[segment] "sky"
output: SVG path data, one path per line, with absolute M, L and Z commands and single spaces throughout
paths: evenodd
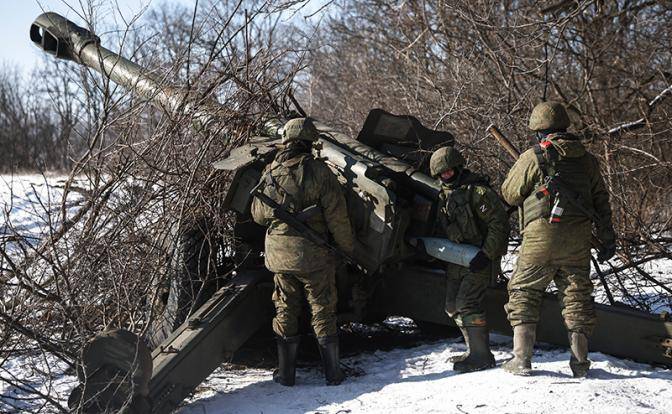
M 125 18 L 129 20 L 144 10 L 159 5 L 169 3 L 177 3 L 193 8 L 197 0 L 0 0 L 0 39 L 2 39 L 0 50 L 0 66 L 11 66 L 16 67 L 24 74 L 29 73 L 32 67 L 39 65 L 45 55 L 29 40 L 29 31 L 31 23 L 42 13 L 49 11 L 56 12 L 80 25 L 84 26 L 84 21 L 79 15 L 82 9 L 82 5 L 94 4 L 97 8 L 98 18 L 111 22 L 111 26 L 125 27 L 117 11 L 121 12 Z M 301 10 L 299 21 L 305 16 L 309 16 L 321 9 L 327 0 L 311 0 Z M 317 20 L 320 16 L 312 16 L 310 20 Z M 200 0 L 198 5 L 204 5 L 206 1 Z
M 81 10 L 80 4 L 88 4 L 89 0 L 0 0 L 0 14 L 2 21 L 0 25 L 0 39 L 2 39 L 2 47 L 0 47 L 0 65 L 9 65 L 18 67 L 22 71 L 27 71 L 41 61 L 43 53 L 30 42 L 29 35 L 29 29 L 31 24 L 38 15 L 47 11 L 53 11 L 63 15 L 81 26 L 83 22 L 72 9 Z M 167 2 L 178 2 L 190 6 L 194 6 L 195 0 L 93 0 L 95 4 L 100 4 L 102 8 L 101 12 L 112 16 L 112 10 L 116 9 L 115 5 L 119 4 L 119 10 L 126 16 L 131 17 L 144 9 L 145 7 Z

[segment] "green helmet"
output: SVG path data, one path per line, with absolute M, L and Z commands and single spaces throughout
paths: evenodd
M 296 118 L 290 120 L 284 125 L 282 135 L 282 143 L 284 144 L 295 141 L 300 141 L 300 140 L 312 142 L 316 141 L 318 137 L 318 131 L 310 118 Z
M 533 131 L 552 130 L 566 130 L 570 125 L 570 119 L 563 105 L 557 102 L 542 102 L 534 107 L 530 116 L 529 125 L 529 129 Z
M 455 168 L 459 166 L 463 166 L 466 162 L 464 158 L 458 150 L 453 147 L 442 147 L 433 153 L 430 159 L 430 172 L 432 177 L 436 177 L 448 169 Z

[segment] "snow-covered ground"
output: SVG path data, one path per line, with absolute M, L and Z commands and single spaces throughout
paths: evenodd
M 325 387 L 321 372 L 315 364 L 298 369 L 297 386 L 291 388 L 283 387 L 271 381 L 271 369 L 245 368 L 225 366 L 213 373 L 181 410 L 181 414 L 224 413 L 374 413 L 398 412 L 477 413 L 481 412 L 536 413 L 554 412 L 672 413 L 672 370 L 659 369 L 598 353 L 591 353 L 590 358 L 594 361 L 590 377 L 582 380 L 573 379 L 567 364 L 569 357 L 567 349 L 543 347 L 536 352 L 534 362 L 535 375 L 528 377 L 512 377 L 498 368 L 482 372 L 455 375 L 447 358 L 465 349 L 463 342 L 452 340 L 433 340 L 410 348 L 360 353 L 344 359 L 345 364 L 358 370 L 362 375 L 350 378 L 339 387 Z M 45 234 L 49 216 L 45 211 L 53 211 L 57 217 L 62 195 L 63 178 L 35 176 L 14 177 L 0 176 L 0 237 L 8 232 L 8 216 L 15 231 L 36 241 Z M 26 407 L 39 407 L 39 402 L 31 400 L 28 394 L 2 379 L 22 379 L 63 404 L 76 380 L 74 376 L 64 374 L 60 364 L 11 359 L 3 360 L 0 356 L 0 412 L 22 412 L 9 407 L 16 404 Z M 511 356 L 511 338 L 492 334 L 491 338 L 498 364 Z M 669 262 L 647 264 L 655 276 L 672 275 Z M 83 198 L 74 192 L 68 201 L 69 211 L 74 211 Z M 53 382 L 44 382 L 47 369 L 56 369 Z M 515 261 L 508 255 L 504 268 L 510 269 Z M 33 359 L 48 361 L 49 356 L 37 355 Z
M 23 175 L 16 176 L 6 175 L 0 175 L 0 237 L 11 235 L 18 235 L 34 246 L 40 239 L 46 235 L 46 231 L 51 227 L 55 227 L 61 215 L 60 208 L 62 203 L 64 182 L 66 178 L 62 176 Z M 78 192 L 70 192 L 66 206 L 69 215 L 73 214 L 81 203 L 83 198 Z M 11 243 L 6 247 L 11 250 Z
M 528 377 L 511 376 L 499 368 L 469 374 L 456 374 L 446 359 L 465 350 L 464 344 L 457 339 L 434 340 L 411 348 L 360 353 L 343 359 L 344 363 L 358 372 L 359 376 L 348 378 L 341 386 L 327 387 L 316 361 L 302 363 L 297 372 L 297 386 L 284 387 L 272 382 L 272 369 L 247 368 L 227 365 L 214 372 L 191 399 L 187 401 L 178 414 L 249 414 L 332 413 L 536 413 L 672 413 L 672 370 L 659 369 L 598 353 L 589 353 L 593 363 L 589 379 L 573 379 L 568 364 L 569 354 L 567 350 L 542 345 L 535 351 L 533 366 L 535 373 Z M 46 366 L 38 355 L 36 361 L 8 361 L 0 370 L 0 377 L 36 378 L 28 383 L 38 391 L 48 393 L 64 405 L 70 390 L 77 384 L 74 376 L 57 375 L 53 382 L 43 383 L 44 372 L 35 372 L 33 367 Z M 18 413 L 22 410 L 12 411 L 6 403 L 35 408 L 31 400 L 20 402 L 29 394 L 0 380 L 0 412 Z M 511 356 L 511 338 L 491 334 L 491 341 L 498 365 Z M 49 366 L 53 369 L 61 366 L 52 361 Z M 39 412 L 55 412 L 46 408 Z
M 40 408 L 42 402 L 34 396 L 38 395 L 48 395 L 62 405 L 67 406 L 67 399 L 71 389 L 78 385 L 77 377 L 73 375 L 62 375 L 68 365 L 48 354 L 39 352 L 29 356 L 13 357 L 4 361 L 0 358 L 0 413 L 49 412 L 55 412 L 55 410 L 44 407 Z
M 234 413 L 278 413 L 512 413 L 672 413 L 672 371 L 659 369 L 597 353 L 589 353 L 593 363 L 589 379 L 574 379 L 568 366 L 569 352 L 565 349 L 536 350 L 533 363 L 534 375 L 527 377 L 515 377 L 498 368 L 469 374 L 455 374 L 447 358 L 465 350 L 463 342 L 441 340 L 411 348 L 362 354 L 344 359 L 346 365 L 363 370 L 363 376 L 349 378 L 339 387 L 326 387 L 319 367 L 297 369 L 297 386 L 284 387 L 273 382 L 271 369 L 218 370 L 212 375 L 179 414 Z M 497 364 L 511 357 L 511 338 L 491 334 Z

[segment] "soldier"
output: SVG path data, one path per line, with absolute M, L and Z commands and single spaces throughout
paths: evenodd
M 251 210 L 255 222 L 268 227 L 265 242 L 265 266 L 274 273 L 275 290 L 272 298 L 277 312 L 272 325 L 277 338 L 279 368 L 273 374 L 274 381 L 286 386 L 294 386 L 296 353 L 299 345 L 299 318 L 304 296 L 310 305 L 312 327 L 317 338 L 324 367 L 327 385 L 339 385 L 345 377 L 339 365 L 336 311 L 337 294 L 335 282 L 335 257 L 325 248 L 319 247 L 273 216 L 272 209 L 255 197 Z M 312 121 L 307 118 L 296 118 L 286 123 L 282 135 L 283 149 L 279 151 L 274 160 L 263 172 L 262 178 L 266 183 L 263 192 L 292 213 L 304 212 L 304 222 L 327 239 L 330 235 L 341 250 L 349 254 L 353 251 L 353 236 L 348 216 L 344 197 L 337 179 L 325 164 L 311 155 L 311 145 L 318 137 L 318 133 Z M 318 206 L 307 215 L 309 206 Z
M 446 264 L 447 288 L 445 311 L 456 323 L 463 335 L 468 348 L 465 354 L 450 359 L 454 364 L 454 370 L 461 372 L 469 372 L 495 367 L 495 361 L 489 346 L 489 334 L 483 304 L 485 292 L 493 276 L 499 271 L 501 255 L 506 251 L 509 231 L 508 217 L 496 193 L 491 189 L 487 178 L 464 169 L 465 161 L 459 151 L 452 147 L 443 147 L 434 152 L 430 160 L 430 171 L 432 176 L 440 179 L 443 188 L 440 194 L 439 231 L 453 242 L 471 244 L 480 247 L 480 251 L 471 261 L 468 269 L 455 264 Z
M 571 348 L 570 366 L 574 377 L 585 377 L 591 363 L 587 357 L 589 336 L 593 330 L 596 320 L 592 294 L 593 288 L 590 278 L 590 257 L 592 221 L 596 226 L 603 248 L 598 255 L 600 262 L 611 258 L 615 252 L 615 236 L 612 226 L 609 199 L 596 158 L 588 152 L 576 136 L 566 132 L 571 123 L 565 109 L 560 103 L 543 102 L 534 108 L 529 121 L 529 129 L 535 131 L 538 144 L 524 152 L 513 166 L 502 186 L 502 194 L 506 202 L 519 207 L 523 241 L 515 271 L 508 285 L 509 301 L 504 307 L 514 331 L 513 359 L 502 365 L 506 371 L 519 375 L 528 375 L 531 370 L 531 361 L 542 296 L 549 283 L 555 280 Z

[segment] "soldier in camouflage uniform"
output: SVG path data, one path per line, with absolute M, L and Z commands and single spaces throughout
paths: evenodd
M 338 385 L 345 377 L 339 366 L 336 310 L 337 296 L 335 281 L 336 258 L 326 249 L 316 245 L 283 222 L 273 216 L 271 208 L 255 197 L 251 210 L 255 222 L 268 227 L 265 240 L 265 266 L 274 273 L 275 290 L 272 298 L 277 312 L 272 325 L 277 336 L 279 368 L 274 374 L 274 381 L 287 386 L 294 385 L 296 353 L 299 342 L 299 319 L 304 296 L 310 306 L 312 326 L 318 341 L 328 385 Z M 319 135 L 310 118 L 297 118 L 289 121 L 284 127 L 282 137 L 283 149 L 279 151 L 274 160 L 263 172 L 262 178 L 265 182 L 264 193 L 292 213 L 299 213 L 308 207 L 316 205 L 311 214 L 304 214 L 304 222 L 327 239 L 331 236 L 339 248 L 350 255 L 353 249 L 353 236 L 344 198 L 336 177 L 324 163 L 311 155 L 311 145 Z
M 464 336 L 468 349 L 465 354 L 450 359 L 454 364 L 454 370 L 461 372 L 476 371 L 494 367 L 495 361 L 489 346 L 489 335 L 483 301 L 487 287 L 495 275 L 499 272 L 501 255 L 506 251 L 509 231 L 508 217 L 496 193 L 491 189 L 487 178 L 464 169 L 465 161 L 459 151 L 451 147 L 444 147 L 434 152 L 430 160 L 430 171 L 432 176 L 440 178 L 441 184 L 439 222 L 441 235 L 457 243 L 465 243 L 480 247 L 480 251 L 472 260 L 468 268 L 453 264 L 446 264 L 447 286 L 445 310 L 454 320 Z
M 529 128 L 536 133 L 539 144 L 523 153 L 512 168 L 502 186 L 502 194 L 506 202 L 519 207 L 523 241 L 515 271 L 508 285 L 509 301 L 505 307 L 510 322 L 514 330 L 514 358 L 503 365 L 505 371 L 525 376 L 531 372 L 531 359 L 543 293 L 552 280 L 556 284 L 571 348 L 570 366 L 575 377 L 585 376 L 591 363 L 587 358 L 588 337 L 593 330 L 596 320 L 592 295 L 593 287 L 590 278 L 590 256 L 592 224 L 595 224 L 602 248 L 598 255 L 600 262 L 611 258 L 615 252 L 615 236 L 612 226 L 609 199 L 599 168 L 598 160 L 587 151 L 577 137 L 567 132 L 570 122 L 564 107 L 558 103 L 543 102 L 534 108 L 530 117 Z M 550 191 L 554 182 L 562 185 L 557 192 Z

